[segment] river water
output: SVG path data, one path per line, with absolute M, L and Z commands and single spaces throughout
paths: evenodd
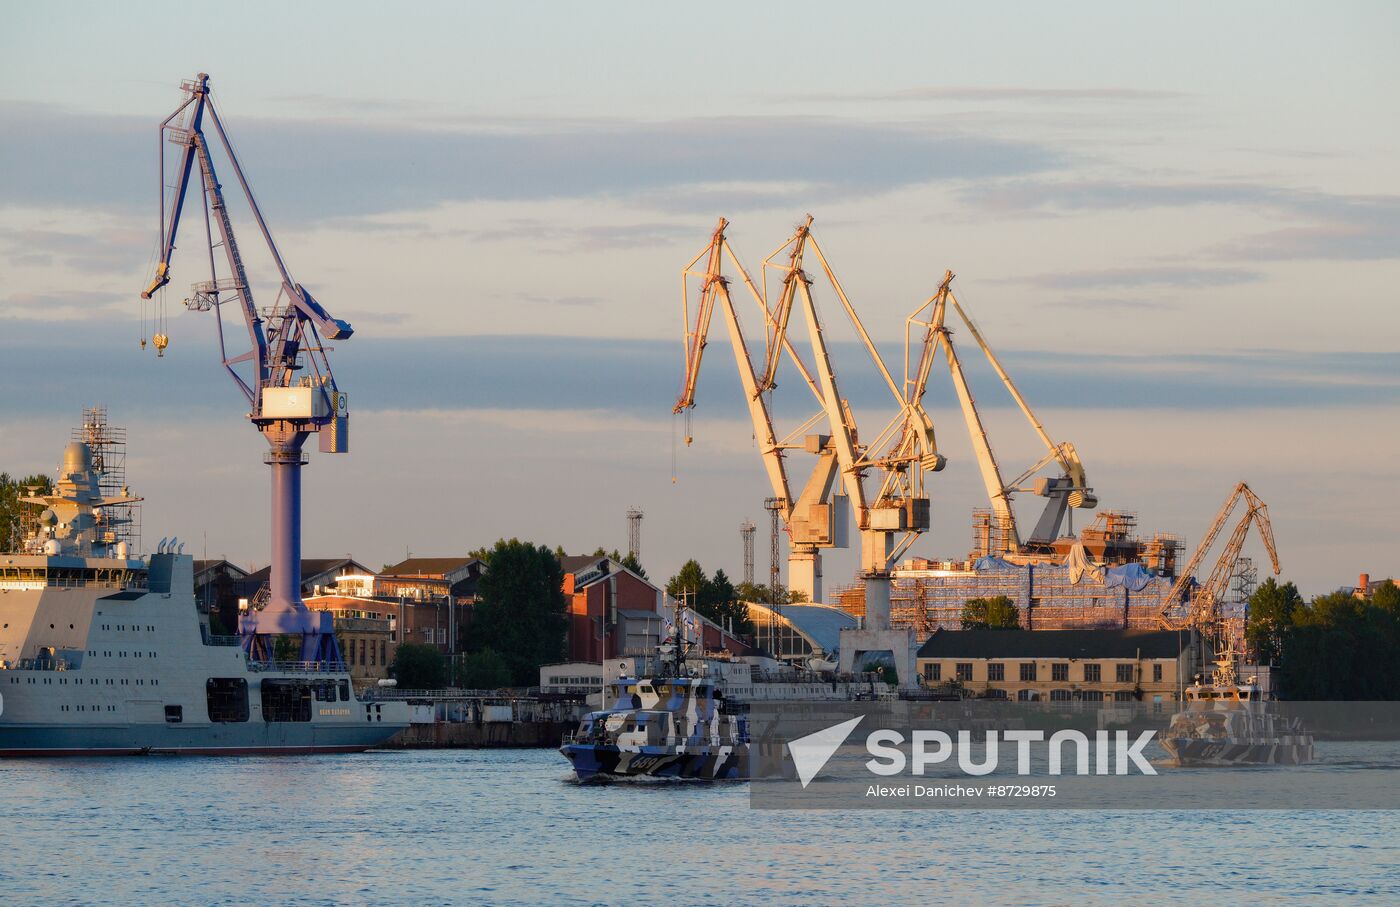
M 84 904 L 788 903 L 1202 904 L 1400 904 L 1400 812 L 1163 811 L 783 811 L 750 809 L 745 783 L 571 784 L 564 760 L 553 750 L 498 751 L 402 751 L 319 757 L 0 760 L 0 889 L 7 904 Z

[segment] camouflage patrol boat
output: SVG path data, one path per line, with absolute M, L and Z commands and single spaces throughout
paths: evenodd
M 565 736 L 561 749 L 579 780 L 588 781 L 603 776 L 645 776 L 715 780 L 748 778 L 749 737 L 746 717 L 731 713 L 724 698 L 710 678 L 680 676 L 669 672 L 653 677 L 619 677 L 608 691 L 615 707 L 586 714 L 577 732 Z
M 1183 709 L 1174 716 L 1160 742 L 1178 766 L 1296 765 L 1312 762 L 1314 758 L 1314 740 L 1298 718 L 1281 715 L 1262 697 L 1259 688 L 1252 682 L 1239 683 L 1234 666 L 1234 653 L 1228 650 L 1218 662 L 1211 680 L 1194 683 L 1184 690 Z
M 577 731 L 564 737 L 561 750 L 581 782 L 607 777 L 643 776 L 716 780 L 747 779 L 750 744 L 746 717 L 726 698 L 716 678 L 709 676 L 702 666 L 687 664 L 691 644 L 687 640 L 680 602 L 676 603 L 671 636 L 658 649 L 657 670 L 650 676 L 620 676 L 605 689 L 604 709 L 585 714 Z

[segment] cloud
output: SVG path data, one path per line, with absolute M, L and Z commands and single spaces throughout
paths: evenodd
M 1135 102 L 1172 100 L 1189 97 L 1186 93 L 1171 91 L 1108 87 L 1090 88 L 1054 88 L 1011 86 L 1000 87 L 964 86 L 922 86 L 881 92 L 827 93 L 793 96 L 788 100 L 816 100 L 826 102 L 871 102 L 962 101 L 973 102 L 1006 101 L 1036 103 L 1051 101 L 1080 102 Z
M 959 191 L 962 198 L 971 204 L 999 214 L 1052 215 L 1090 211 L 1133 211 L 1160 208 L 1215 206 L 1250 210 L 1274 220 L 1292 223 L 1272 231 L 1249 235 L 1208 251 L 1210 257 L 1222 260 L 1267 260 L 1290 259 L 1371 260 L 1400 258 L 1400 196 L 1380 194 L 1343 194 L 1233 181 L 1156 182 L 1014 179 L 971 185 Z
M 64 322 L 110 318 L 113 314 L 112 309 L 122 304 L 131 302 L 132 296 L 109 292 L 85 291 L 59 291 L 43 293 L 22 292 L 9 294 L 0 298 L 0 318 L 37 322 Z M 26 382 L 22 378 L 11 386 L 19 387 Z M 46 330 L 52 343 L 52 333 Z
M 630 340 L 551 336 L 378 337 L 364 331 L 335 349 L 332 366 L 354 409 L 436 409 L 605 410 L 667 421 L 681 383 L 680 345 L 670 340 Z M 1220 409 L 1323 407 L 1338 405 L 1400 405 L 1400 353 L 1343 353 L 1272 351 L 1156 356 L 1004 349 L 1000 357 L 1035 406 L 1067 405 L 1082 400 L 1107 409 Z M 11 320 L 0 333 L 0 385 L 22 387 L 36 374 L 46 374 L 46 392 L 41 398 L 11 397 L 6 404 L 10 415 L 41 413 L 57 405 L 79 406 L 104 389 L 96 375 L 120 382 L 123 398 L 134 408 L 240 413 L 240 399 L 221 372 L 208 321 L 183 311 L 171 314 L 173 344 L 160 361 L 137 349 L 135 323 L 90 318 L 64 326 L 63 349 L 82 351 L 82 368 L 54 369 L 55 344 L 52 326 Z M 699 388 L 695 419 L 746 418 L 734 364 L 727 348 L 711 349 Z M 831 343 L 842 391 L 859 415 L 888 406 L 889 394 L 858 344 Z M 966 356 L 964 364 L 980 405 L 993 410 L 1014 405 L 981 357 Z M 781 376 L 774 406 L 780 419 L 800 421 L 810 414 L 811 399 L 795 376 Z M 955 405 L 945 375 L 931 381 L 930 402 Z
M 1043 274 L 1014 279 L 1010 282 L 1029 284 L 1053 289 L 1074 290 L 1128 287 L 1171 287 L 1191 289 L 1233 285 L 1255 281 L 1263 276 L 1258 272 L 1236 268 L 1160 267 L 1128 267 L 1122 268 Z M 1152 303 L 1138 301 L 1129 304 L 1138 307 Z M 1114 304 L 1108 300 L 1100 300 L 1103 305 Z M 1079 304 L 1091 304 L 1088 300 Z
M 587 296 L 569 296 L 555 297 L 536 295 L 522 295 L 517 297 L 518 301 L 526 304 L 553 305 L 572 307 L 590 307 L 600 304 L 604 301 L 601 297 Z
M 830 198 L 874 194 L 932 181 L 1024 175 L 1063 165 L 1062 155 L 1041 145 L 910 125 L 814 116 L 696 118 L 655 122 L 618 119 L 575 120 L 549 124 L 495 121 L 460 129 L 430 128 L 366 117 L 356 121 L 245 119 L 227 124 L 264 211 L 275 223 L 361 216 L 427 208 L 448 201 L 615 197 L 667 207 L 676 191 L 718 186 L 761 187 L 767 204 L 809 202 L 815 192 Z M 72 113 L 40 105 L 3 102 L 0 107 L 0 206 L 35 205 L 144 211 L 153 204 L 156 187 L 150 177 L 157 148 L 156 125 L 163 110 L 144 118 Z
M 154 247 L 153 231 L 142 231 L 114 224 L 103 224 L 97 232 L 89 233 L 56 230 L 0 226 L 0 249 L 11 264 L 49 267 L 57 265 L 69 270 L 87 274 L 106 273 L 114 270 L 129 270 L 133 262 L 142 262 Z

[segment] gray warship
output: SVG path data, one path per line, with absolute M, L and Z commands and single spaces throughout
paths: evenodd
M 407 704 L 358 696 L 340 658 L 310 662 L 265 661 L 234 637 L 214 637 L 200 619 L 193 590 L 193 559 L 171 544 L 144 558 L 134 555 L 112 525 L 111 514 L 139 499 L 125 492 L 104 495 L 92 448 L 81 440 L 68 444 L 53 492 L 21 499 L 39 512 L 17 552 L 0 555 L 0 757 L 168 753 L 216 755 L 352 752 L 373 748 L 410 724 Z

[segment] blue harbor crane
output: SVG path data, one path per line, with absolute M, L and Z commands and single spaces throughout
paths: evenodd
M 195 284 L 185 304 L 190 310 L 214 312 L 222 363 L 249 403 L 249 419 L 270 445 L 265 461 L 272 474 L 270 580 L 266 596 L 259 596 L 239 623 L 244 648 L 252 661 L 272 661 L 277 637 L 300 638 L 300 660 L 325 666 L 342 663 L 329 612 L 311 612 L 301 599 L 301 467 L 308 461 L 303 446 L 312 433 L 318 434 L 322 453 L 344 453 L 349 449 L 347 396 L 336 387 L 324 341 L 349 339 L 353 330 L 347 322 L 332 317 L 290 274 L 256 202 L 211 98 L 208 74 L 181 83 L 186 99 L 159 125 L 161 182 L 158 261 L 152 281 L 140 296 L 148 300 L 170 281 L 170 266 L 184 205 L 196 164 L 202 183 L 205 243 L 208 248 L 209 279 Z M 205 133 L 206 113 L 282 281 L 272 307 L 257 308 Z M 221 305 L 235 302 L 246 326 L 250 348 L 235 355 L 228 348 Z M 173 198 L 166 204 L 166 142 L 180 149 Z M 163 332 L 152 338 L 162 354 L 169 340 Z M 227 270 L 221 277 L 216 261 L 221 247 Z

